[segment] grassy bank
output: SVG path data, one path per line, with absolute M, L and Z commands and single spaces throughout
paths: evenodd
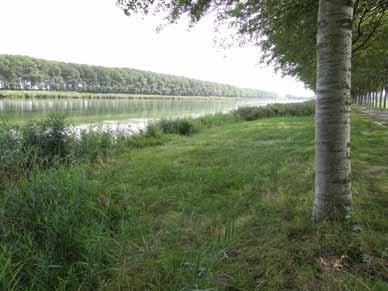
M 101 153 L 90 146 L 85 147 L 85 153 L 62 155 L 62 163 L 37 165 L 27 173 L 19 173 L 6 182 L 0 200 L 0 289 L 9 290 L 388 290 L 388 170 L 388 136 L 386 128 L 379 126 L 355 113 L 353 117 L 353 169 L 354 215 L 347 223 L 312 225 L 311 220 L 313 181 L 314 122 L 311 116 L 290 117 L 298 114 L 299 110 L 287 111 L 271 108 L 264 113 L 240 111 L 233 115 L 209 117 L 196 120 L 182 120 L 153 125 L 145 133 L 135 137 L 125 137 L 106 146 L 106 154 L 94 156 L 86 153 Z M 70 141 L 66 149 L 75 148 L 79 141 Z M 261 120 L 247 121 L 253 114 Z M 278 114 L 286 116 L 260 119 Z M 41 148 L 41 155 L 51 152 Z

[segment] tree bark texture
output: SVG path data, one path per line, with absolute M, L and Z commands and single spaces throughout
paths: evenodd
M 315 194 L 313 216 L 315 221 L 330 219 L 344 219 L 350 213 L 352 201 L 351 182 L 351 154 L 350 131 L 351 96 L 351 63 L 352 41 L 352 22 L 354 6 L 354 0 L 319 0 L 318 32 L 317 39 L 317 92 L 316 115 L 316 163 Z

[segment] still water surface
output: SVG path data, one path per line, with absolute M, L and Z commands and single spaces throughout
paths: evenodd
M 62 99 L 48 98 L 40 99 L 36 98 L 32 99 L 18 99 L 6 98 L 0 100 L 0 119 L 15 123 L 24 122 L 41 119 L 55 112 L 64 114 L 71 123 L 76 124 L 79 129 L 87 128 L 91 125 L 98 126 L 99 129 L 105 129 L 124 130 L 130 127 L 134 131 L 141 129 L 151 120 L 155 120 L 165 118 L 194 117 L 204 115 L 230 111 L 242 106 L 264 105 L 270 103 L 274 103 L 274 100 L 250 98 L 188 98 L 170 99 L 166 98 L 162 99 L 104 99 L 60 98 Z M 284 100 L 278 100 L 275 102 L 287 102 Z

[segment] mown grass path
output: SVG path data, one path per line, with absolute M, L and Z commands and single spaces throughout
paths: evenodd
M 388 111 L 382 109 L 370 108 L 362 106 L 357 106 L 354 108 L 363 114 L 371 118 L 376 121 L 386 125 L 387 123 L 388 125 Z

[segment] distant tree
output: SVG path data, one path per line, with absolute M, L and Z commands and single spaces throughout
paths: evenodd
M 43 60 L 22 56 L 0 55 L 0 74 L 2 77 L 2 89 L 28 90 L 32 89 L 51 90 L 61 90 L 106 93 L 135 93 L 144 94 L 167 95 L 217 96 L 222 95 L 226 97 L 255 97 L 260 96 L 264 98 L 272 98 L 276 94 L 269 92 L 258 90 L 234 87 L 229 85 L 203 81 L 180 77 L 136 70 L 121 68 L 112 68 L 57 62 Z

